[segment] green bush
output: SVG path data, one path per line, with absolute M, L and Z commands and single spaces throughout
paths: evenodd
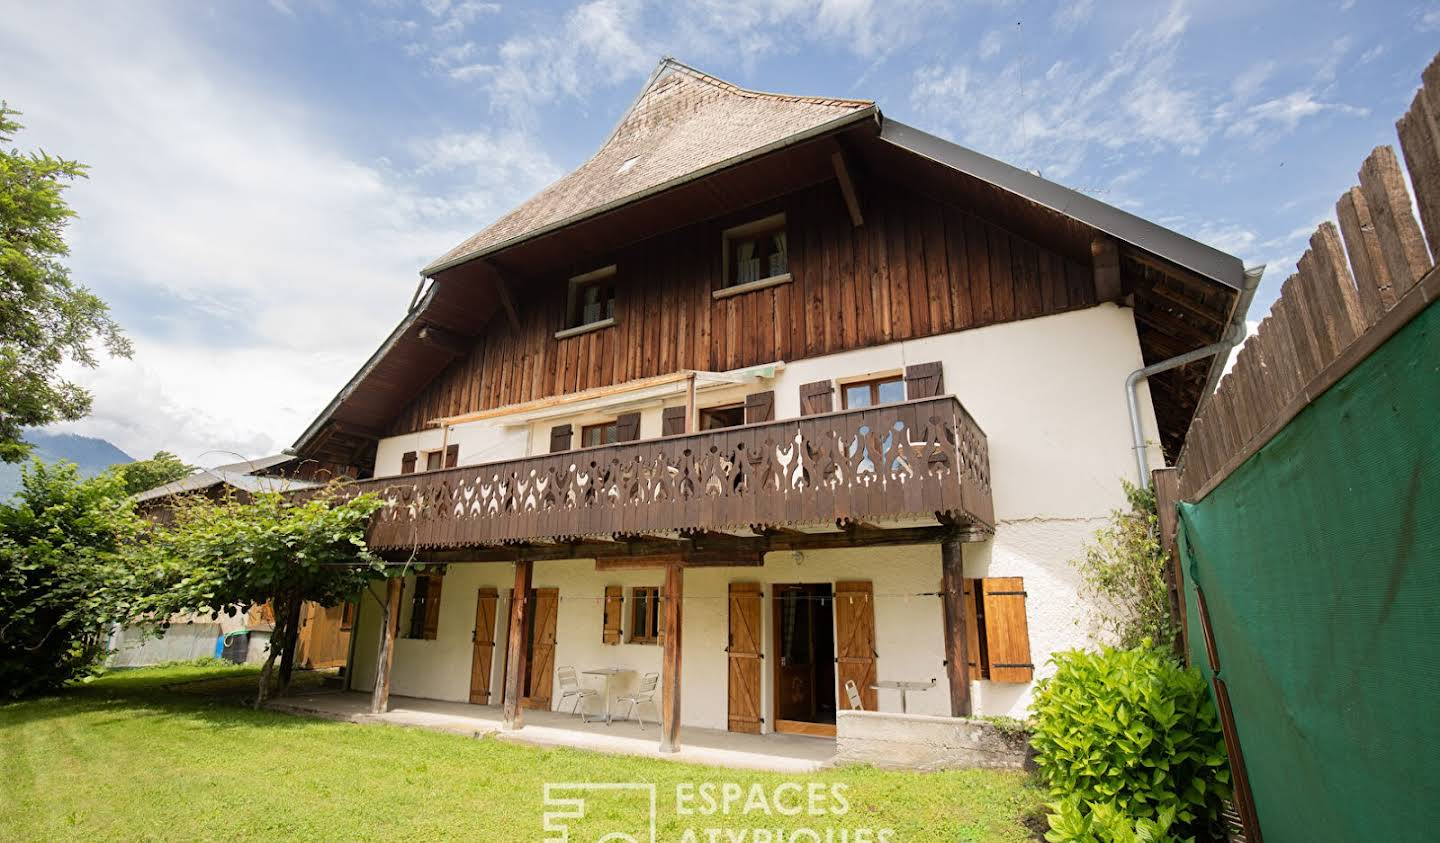
M 1051 659 L 1058 669 L 1053 676 L 1038 683 L 1033 708 L 1035 760 L 1052 793 L 1066 808 L 1051 816 L 1053 841 L 1130 840 L 1117 830 L 1125 827 L 1135 840 L 1210 839 L 1218 828 L 1221 803 L 1228 795 L 1229 775 L 1221 730 L 1203 678 L 1197 671 L 1186 669 L 1148 642 L 1137 648 L 1063 652 Z

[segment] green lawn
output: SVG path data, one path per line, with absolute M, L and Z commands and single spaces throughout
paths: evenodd
M 248 669 L 185 666 L 116 673 L 47 699 L 0 706 L 0 840 L 432 840 L 525 841 L 542 839 L 543 787 L 546 782 L 645 782 L 658 786 L 658 841 L 709 840 L 707 829 L 729 831 L 713 839 L 732 843 L 812 843 L 809 833 L 792 838 L 785 830 L 814 829 L 826 843 L 826 830 L 849 830 L 849 843 L 868 843 L 857 831 L 894 829 L 889 841 L 1031 841 L 1041 793 L 1023 774 L 985 771 L 915 774 L 853 768 L 797 777 L 608 756 L 573 750 L 549 750 L 414 730 L 319 721 L 249 710 L 229 698 L 178 692 L 168 684 L 253 675 Z M 571 823 L 573 841 L 597 840 L 613 831 L 640 832 L 644 825 L 640 797 L 613 792 L 592 797 L 586 818 Z M 677 813 L 676 787 L 738 783 L 747 799 L 757 783 L 772 811 L 737 803 L 728 816 Z M 842 815 L 792 816 L 775 813 L 776 787 L 791 782 L 841 788 L 850 810 Z M 793 806 L 799 789 L 793 784 L 778 791 L 782 807 Z

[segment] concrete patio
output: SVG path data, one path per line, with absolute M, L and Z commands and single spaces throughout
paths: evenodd
M 504 732 L 501 707 L 392 696 L 388 713 L 376 715 L 369 714 L 370 694 L 352 692 L 324 691 L 272 701 L 266 707 L 280 712 L 358 723 L 414 727 L 474 737 L 484 737 L 546 747 L 562 746 L 608 753 L 743 769 L 795 773 L 811 773 L 824 767 L 835 755 L 836 745 L 833 739 L 777 734 L 763 736 L 689 727 L 682 729 L 680 752 L 671 754 L 659 753 L 659 725 L 648 721 L 643 728 L 634 720 L 583 723 L 577 715 L 552 711 L 526 710 L 522 730 Z

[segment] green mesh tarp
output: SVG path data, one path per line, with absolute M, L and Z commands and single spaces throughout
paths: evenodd
M 1186 574 L 1191 660 L 1209 676 L 1194 587 L 1203 589 L 1265 841 L 1440 841 L 1440 305 L 1431 306 L 1293 420 L 1284 430 L 1199 503 L 1181 505 L 1180 547 Z

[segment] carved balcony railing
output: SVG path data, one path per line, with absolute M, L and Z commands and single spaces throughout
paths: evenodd
M 986 435 L 955 398 L 943 397 L 612 445 L 354 483 L 351 492 L 375 492 L 385 503 L 374 517 L 367 541 L 375 550 L 448 549 L 531 542 L 579 541 L 617 536 L 751 531 L 846 524 L 951 523 L 982 532 L 994 530 Z

